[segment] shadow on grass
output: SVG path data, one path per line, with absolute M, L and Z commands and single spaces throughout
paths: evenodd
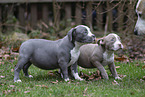
M 38 70 L 36 73 L 35 71 L 35 75 L 33 72 L 33 78 L 29 78 L 24 76 L 23 73 L 21 73 L 20 78 L 22 81 L 23 82 L 27 83 L 28 82 L 32 83 L 35 82 L 33 83 L 40 82 L 45 83 L 46 82 L 51 83 L 55 82 L 53 83 L 58 82 L 65 82 L 63 78 L 62 78 L 60 73 L 56 70 L 51 70 L 53 71 L 49 70 L 42 70 L 40 71 Z M 69 76 L 70 80 L 70 81 L 74 81 L 74 78 L 70 77 Z M 38 74 L 38 71 L 40 72 Z

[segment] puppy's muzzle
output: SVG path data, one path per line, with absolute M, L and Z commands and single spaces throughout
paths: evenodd
M 122 48 L 123 50 L 123 45 L 122 44 L 118 44 L 121 50 Z
M 96 40 L 96 38 L 94 34 L 91 35 L 93 36 L 91 36 L 93 40 L 94 43 Z

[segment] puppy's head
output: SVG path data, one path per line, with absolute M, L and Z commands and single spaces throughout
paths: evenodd
M 97 41 L 98 44 L 101 45 L 106 49 L 110 51 L 116 51 L 116 50 L 124 48 L 123 47 L 123 46 L 121 42 L 120 37 L 116 34 L 112 34 L 114 33 L 107 35 L 107 36 L 102 38 Z
M 82 43 L 90 43 L 95 42 L 95 35 L 91 33 L 90 29 L 86 26 L 82 25 L 80 25 L 76 26 L 76 27 L 71 29 L 68 33 L 68 38 L 69 36 L 70 41 L 76 41 Z
M 138 19 L 135 26 L 134 33 L 136 35 L 141 35 L 145 34 L 145 0 L 138 0 L 138 2 L 136 6 L 136 11 L 138 18 Z

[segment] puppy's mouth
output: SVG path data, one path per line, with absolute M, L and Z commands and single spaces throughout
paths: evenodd
M 120 48 L 115 48 L 113 47 L 109 50 L 113 51 L 117 51 L 122 49 L 124 48 L 118 47 Z

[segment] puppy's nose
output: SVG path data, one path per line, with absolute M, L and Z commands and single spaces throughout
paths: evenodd
M 122 44 L 118 44 L 121 49 L 123 49 L 123 45 Z
M 91 37 L 96 38 L 94 34 L 91 35 L 93 36 Z
M 94 34 L 92 34 L 92 37 L 95 42 L 96 40 L 96 38 Z
M 134 31 L 135 36 L 136 35 L 138 35 L 138 32 L 136 28 Z

